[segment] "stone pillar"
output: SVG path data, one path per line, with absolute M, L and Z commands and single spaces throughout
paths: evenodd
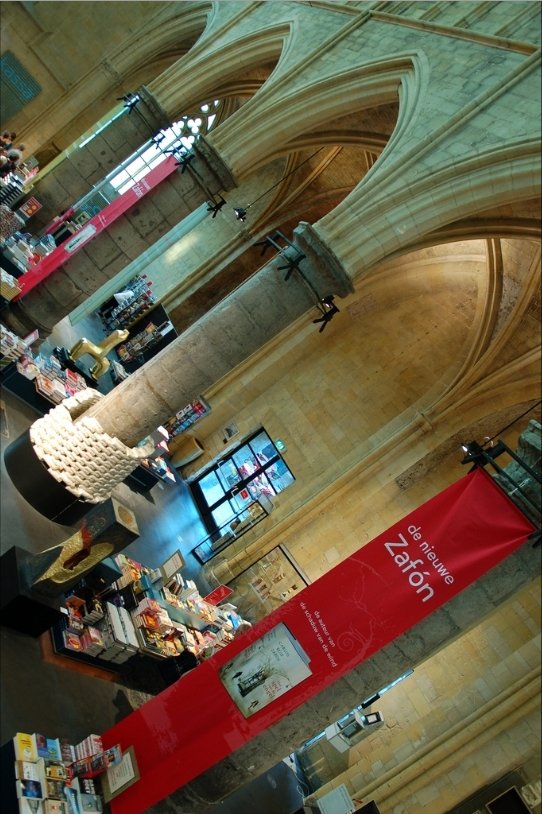
M 302 223 L 294 231 L 294 236 L 271 261 L 176 339 L 151 361 L 138 370 L 105 397 L 90 388 L 68 400 L 34 423 L 26 436 L 13 442 L 5 453 L 6 467 L 16 487 L 43 513 L 43 497 L 48 485 L 43 482 L 44 468 L 55 496 L 55 518 L 60 512 L 59 483 L 67 492 L 67 501 L 79 500 L 94 503 L 105 500 L 116 486 L 149 454 L 148 444 L 138 448 L 138 443 L 152 434 L 161 424 L 312 308 L 312 317 L 321 321 L 326 312 L 337 318 L 331 297 L 347 295 L 352 289 L 351 282 L 331 252 L 322 244 L 310 224 Z M 40 494 L 34 494 L 33 478 L 28 475 L 34 466 Z M 81 511 L 88 507 L 82 502 Z
M 221 160 L 217 152 L 202 137 L 191 153 L 194 158 L 166 179 L 117 220 L 105 231 L 100 233 L 67 262 L 21 299 L 11 304 L 9 311 L 3 312 L 1 318 L 12 330 L 22 336 L 37 327 L 45 338 L 55 325 L 106 282 L 122 270 L 192 212 L 221 190 L 232 189 L 235 183 L 229 169 Z M 57 179 L 53 177 L 51 181 L 56 192 L 55 201 L 61 200 Z M 86 155 L 77 160 L 90 167 L 90 157 Z M 132 114 L 122 116 L 118 121 L 131 120 L 136 116 L 135 110 Z M 92 158 L 94 170 L 103 178 L 103 172 Z M 63 173 L 71 172 L 66 159 L 61 166 Z M 114 167 L 118 164 L 116 160 L 111 162 Z M 97 152 L 101 145 L 95 145 Z M 88 146 L 95 144 L 96 138 Z
M 212 803 L 217 802 L 269 769 L 324 729 L 410 669 L 417 667 L 448 643 L 460 636 L 522 587 L 538 577 L 541 563 L 541 548 L 525 545 L 442 607 L 363 663 L 226 758 L 168 797 L 168 810 L 175 814 L 191 814 Z M 164 804 L 163 800 L 159 805 L 150 808 L 148 814 L 159 814 Z

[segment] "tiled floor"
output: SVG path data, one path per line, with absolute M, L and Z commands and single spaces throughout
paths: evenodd
M 6 627 L 0 627 L 0 711 L 0 744 L 10 740 L 16 731 L 38 732 L 80 740 L 90 733 L 104 731 L 165 685 L 160 675 L 136 664 L 125 676 L 103 673 L 91 675 L 74 668 L 74 663 L 65 658 L 52 657 L 48 633 L 36 639 Z M 206 593 L 209 588 L 190 550 L 207 534 L 187 487 L 180 478 L 174 486 L 158 482 L 148 493 L 141 494 L 122 484 L 115 489 L 114 496 L 134 511 L 140 531 L 139 537 L 124 550 L 126 555 L 155 568 L 179 548 L 186 562 L 182 575 L 195 580 L 201 592 Z M 4 468 L 3 451 L 8 444 L 26 430 L 37 414 L 11 393 L 2 390 L 0 437 L 2 451 L 0 503 L 0 553 L 15 545 L 31 552 L 38 552 L 64 541 L 74 530 L 47 519 L 31 507 L 14 488 Z M 284 765 L 280 765 L 258 781 L 260 790 L 243 790 L 226 802 L 208 809 L 222 813 L 248 811 L 246 799 L 262 798 L 261 814 L 287 814 L 301 806 L 301 799 L 295 774 Z M 60 326 L 47 342 L 50 348 L 60 345 L 69 348 L 80 335 L 96 340 L 101 338 L 95 323 L 77 325 L 77 332 L 67 323 Z M 104 393 L 110 388 L 110 378 L 106 373 L 99 387 Z M 173 810 L 164 800 L 164 812 Z

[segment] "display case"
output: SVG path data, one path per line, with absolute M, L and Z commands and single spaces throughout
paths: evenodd
M 128 373 L 132 373 L 152 358 L 175 339 L 177 334 L 164 308 L 160 304 L 144 314 L 131 328 L 128 340 L 117 346 L 115 350 L 119 360 Z
M 271 512 L 271 502 L 262 495 L 258 500 L 248 503 L 244 508 L 233 515 L 213 533 L 204 539 L 193 549 L 193 553 L 200 563 L 204 564 L 210 560 L 259 523 Z

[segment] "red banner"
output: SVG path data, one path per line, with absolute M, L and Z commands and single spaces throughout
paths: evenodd
M 21 289 L 21 293 L 16 295 L 13 299 L 18 300 L 71 258 L 85 245 L 111 224 L 172 173 L 177 167 L 176 159 L 171 155 L 111 203 L 85 223 L 83 227 L 51 252 L 38 263 L 19 278 L 17 282 Z
M 445 603 L 518 548 L 533 530 L 530 523 L 483 470 L 476 470 L 444 490 L 355 553 L 197 668 L 103 734 L 104 747 L 120 743 L 123 749 L 133 745 L 141 779 L 111 802 L 112 814 L 139 814 L 220 761 L 365 660 Z

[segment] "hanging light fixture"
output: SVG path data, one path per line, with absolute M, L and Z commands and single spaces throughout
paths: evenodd
M 241 207 L 234 208 L 235 217 L 240 221 L 243 222 L 245 221 L 247 216 L 247 212 L 246 209 Z

